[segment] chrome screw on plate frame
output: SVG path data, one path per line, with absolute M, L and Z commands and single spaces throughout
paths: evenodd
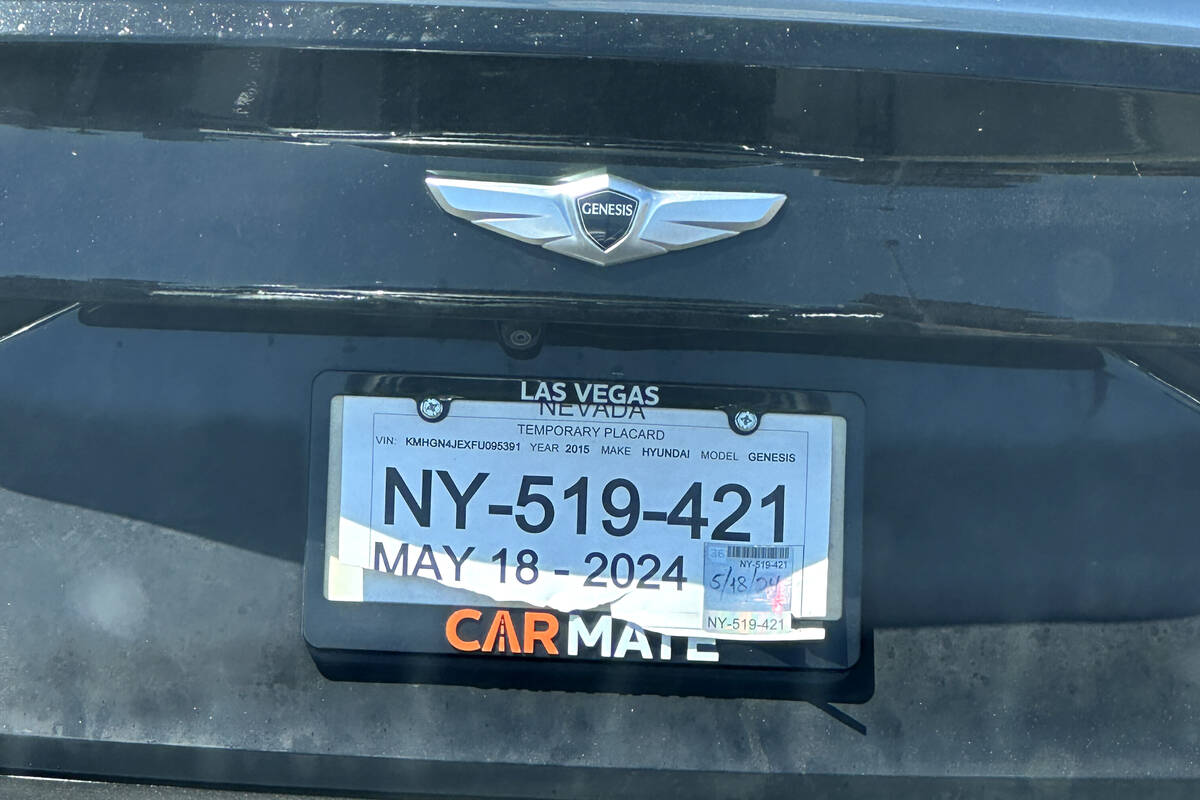
M 742 409 L 735 414 L 733 418 L 733 424 L 736 431 L 740 433 L 747 434 L 751 433 L 757 429 L 760 420 L 758 415 L 754 412 L 747 409 Z
M 418 405 L 418 410 L 421 417 L 426 420 L 431 422 L 440 420 L 445 416 L 448 410 L 445 403 L 436 398 L 429 397 L 422 400 Z

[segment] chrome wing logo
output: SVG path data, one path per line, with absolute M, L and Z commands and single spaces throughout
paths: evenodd
M 426 178 L 427 187 L 442 210 L 486 229 L 570 257 L 604 266 L 622 263 L 718 241 L 760 227 L 770 222 L 787 198 L 782 194 L 704 191 L 659 191 L 601 172 L 553 184 L 532 184 L 447 178 L 431 175 Z

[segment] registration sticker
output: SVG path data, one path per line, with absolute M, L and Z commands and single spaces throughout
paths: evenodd
M 792 612 L 793 581 L 797 560 L 802 558 L 803 547 L 797 546 L 710 544 L 705 547 L 704 630 L 726 634 L 765 634 L 790 632 L 792 628 Z

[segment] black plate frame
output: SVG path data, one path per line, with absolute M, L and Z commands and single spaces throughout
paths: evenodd
M 687 662 L 678 646 L 672 661 L 643 662 L 587 656 L 565 657 L 460 653 L 446 643 L 443 624 L 455 606 L 330 601 L 323 595 L 331 399 L 339 395 L 456 399 L 517 400 L 522 377 L 483 377 L 328 371 L 317 375 L 312 386 L 308 520 L 303 589 L 302 632 L 320 672 L 331 679 L 458 684 L 502 688 L 526 688 L 720 696 L 759 696 L 863 702 L 872 693 L 870 641 L 861 628 L 861 569 L 865 407 L 860 397 L 847 392 L 705 385 L 659 384 L 660 407 L 758 411 L 837 415 L 847 420 L 843 546 L 843 616 L 827 623 L 825 641 L 766 643 L 718 639 L 719 665 Z M 583 613 L 590 625 L 598 613 Z M 583 381 L 587 379 L 567 376 L 555 379 Z M 546 380 L 535 375 L 524 380 Z

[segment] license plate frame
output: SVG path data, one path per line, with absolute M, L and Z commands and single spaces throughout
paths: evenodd
M 759 414 L 791 413 L 840 417 L 845 420 L 844 481 L 841 544 L 841 608 L 837 618 L 822 621 L 824 640 L 775 642 L 718 639 L 713 645 L 677 643 L 667 660 L 618 659 L 583 650 L 573 655 L 464 653 L 452 648 L 446 638 L 447 618 L 462 606 L 384 602 L 346 602 L 326 599 L 325 586 L 331 408 L 335 397 L 423 398 L 428 396 L 513 401 L 531 384 L 556 381 L 598 383 L 581 378 L 556 376 L 488 377 L 332 371 L 319 374 L 312 384 L 308 537 L 305 552 L 302 633 L 321 671 L 331 678 L 581 689 L 620 686 L 622 690 L 714 695 L 819 696 L 847 700 L 863 694 L 861 601 L 862 494 L 865 411 L 861 398 L 849 392 L 648 382 L 622 379 L 623 385 L 657 386 L 663 408 L 723 410 L 750 408 Z M 600 612 L 579 612 L 588 626 L 600 623 Z M 728 680 L 738 673 L 753 673 L 754 682 Z M 713 662 L 696 652 L 716 654 Z M 560 615 L 565 630 L 567 614 Z

